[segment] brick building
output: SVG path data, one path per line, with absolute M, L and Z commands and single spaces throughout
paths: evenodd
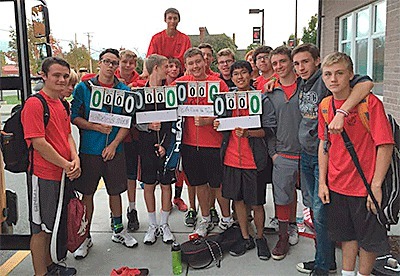
M 355 73 L 367 74 L 373 78 L 375 82 L 374 93 L 383 96 L 383 101 L 387 112 L 393 114 L 399 123 L 400 121 L 400 4 L 400 0 L 354 0 L 350 1 L 336 0 L 322 0 L 322 10 L 321 51 L 322 57 L 333 51 L 341 51 L 347 53 L 353 58 Z

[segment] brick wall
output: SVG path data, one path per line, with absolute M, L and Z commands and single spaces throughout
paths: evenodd
M 400 0 L 387 0 L 386 36 L 385 46 L 384 75 L 384 84 L 383 101 L 387 112 L 393 114 L 397 121 L 400 122 L 400 35 Z M 321 58 L 329 53 L 338 50 L 339 26 L 339 17 L 377 1 L 365 0 L 354 0 L 350 1 L 336 0 L 324 0 L 322 8 L 322 21 L 321 44 Z
M 400 46 L 400 34 L 399 30 L 400 24 L 400 0 L 387 0 L 386 36 L 385 45 L 384 90 L 383 97 L 384 95 L 384 104 L 387 112 L 393 114 L 397 121 L 400 122 Z

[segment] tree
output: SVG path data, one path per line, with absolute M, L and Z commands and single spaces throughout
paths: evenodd
M 294 43 L 294 34 L 291 34 L 286 42 L 283 42 L 283 45 L 287 45 L 288 47 L 293 48 L 295 46 Z M 296 41 L 296 46 L 299 45 L 300 41 L 300 40 L 298 37 Z
M 40 70 L 42 61 L 40 57 L 39 51 L 36 45 L 45 42 L 43 38 L 36 38 L 34 35 L 33 24 L 29 22 L 27 24 L 28 46 L 28 51 L 30 67 L 31 74 L 37 74 Z M 16 33 L 15 29 L 10 28 L 10 35 L 9 48 L 10 50 L 5 55 L 12 61 L 18 64 L 18 49 Z M 54 56 L 58 56 L 62 55 L 62 50 L 57 41 L 54 37 L 50 36 L 50 44 Z
M 317 27 L 318 19 L 317 14 L 316 14 L 312 16 L 308 23 L 308 27 L 306 28 L 305 26 L 303 29 L 303 35 L 302 39 L 303 43 L 309 43 L 316 44 L 317 36 Z
M 63 54 L 66 61 L 70 64 L 73 69 L 74 67 L 77 71 L 78 69 L 83 67 L 85 68 L 89 68 L 89 62 L 91 57 L 90 57 L 88 49 L 83 45 L 78 46 L 78 45 L 74 43 L 70 43 L 69 45 L 70 49 L 69 52 Z M 93 58 L 92 60 L 92 64 L 95 64 Z
M 251 44 L 248 46 L 247 45 L 246 53 L 252 50 L 254 50 L 262 45 L 258 43 L 253 43 Z

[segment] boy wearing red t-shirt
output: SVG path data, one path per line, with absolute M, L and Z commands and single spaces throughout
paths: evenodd
M 318 121 L 318 135 L 320 140 L 318 152 L 319 174 L 319 196 L 324 204 L 327 204 L 328 218 L 328 230 L 331 240 L 342 242 L 342 264 L 343 268 L 342 275 L 354 275 L 357 254 L 359 253 L 359 275 L 370 275 L 378 252 L 387 251 L 387 235 L 385 227 L 379 224 L 375 215 L 377 211 L 354 164 L 341 136 L 327 133 L 322 108 L 319 108 Z M 333 108 L 345 114 L 344 128 L 353 144 L 363 170 L 373 193 L 379 204 L 382 198 L 381 186 L 390 163 L 394 142 L 390 125 L 386 117 L 382 102 L 372 94 L 368 95 L 369 132 L 363 124 L 358 113 L 358 105 L 348 112 L 340 109 L 351 93 L 350 82 L 354 75 L 353 70 L 353 64 L 349 56 L 343 53 L 336 52 L 327 56 L 322 64 L 322 77 L 325 84 L 333 95 L 333 99 L 329 101 L 328 117 L 330 122 L 334 116 Z
M 210 212 L 210 194 L 209 187 L 216 190 L 217 198 L 220 205 L 223 217 L 222 221 L 232 224 L 229 209 L 229 200 L 222 198 L 220 189 L 222 178 L 222 170 L 219 153 L 219 149 L 222 141 L 222 135 L 213 129 L 213 123 L 214 117 L 204 117 L 197 116 L 193 117 L 185 117 L 183 133 L 183 143 L 181 153 L 184 170 L 191 186 L 195 186 L 200 207 L 203 218 L 197 227 L 196 233 L 204 237 L 214 226 L 211 221 Z M 229 87 L 218 77 L 207 75 L 205 72 L 205 62 L 201 51 L 197 48 L 191 48 L 184 53 L 185 64 L 189 74 L 178 78 L 173 84 L 180 81 L 218 81 L 220 84 L 220 91 L 227 92 Z M 198 98 L 191 102 L 185 104 L 200 105 L 208 105 L 207 98 Z
M 39 93 L 47 103 L 50 114 L 47 126 L 44 125 L 43 106 L 38 98 L 32 97 L 27 100 L 21 114 L 21 120 L 24 131 L 24 136 L 28 146 L 33 145 L 33 164 L 32 178 L 28 180 L 29 216 L 32 237 L 30 244 L 35 275 L 59 274 L 66 275 L 76 275 L 76 269 L 62 266 L 53 263 L 50 253 L 50 242 L 52 233 L 55 227 L 56 214 L 59 203 L 61 190 L 61 183 L 64 172 L 69 179 L 73 180 L 79 177 L 81 173 L 80 161 L 71 132 L 70 119 L 61 100 L 61 95 L 67 84 L 70 73 L 70 68 L 68 63 L 62 59 L 55 57 L 45 58 L 42 67 L 42 77 L 44 81 L 44 87 Z
M 180 21 L 180 14 L 178 10 L 174 8 L 168 8 L 164 14 L 164 20 L 167 24 L 167 28 L 160 32 L 155 34 L 152 38 L 149 45 L 146 57 L 148 57 L 152 54 L 158 54 L 170 58 L 172 57 L 180 59 L 181 64 L 184 64 L 184 58 L 183 58 L 185 51 L 191 47 L 190 38 L 185 34 L 177 30 L 177 27 Z M 149 75 L 144 64 L 142 77 L 146 79 Z
M 240 228 L 242 234 L 242 238 L 237 240 L 231 248 L 229 252 L 232 256 L 238 256 L 243 255 L 246 251 L 255 247 L 254 239 L 249 235 L 248 224 L 247 206 L 251 206 L 254 212 L 254 221 L 256 228 L 256 241 L 258 257 L 262 260 L 268 260 L 271 256 L 266 240 L 263 235 L 265 219 L 265 213 L 264 208 L 266 193 L 265 173 L 268 165 L 268 148 L 264 139 L 267 136 L 271 136 L 276 125 L 275 117 L 273 107 L 269 99 L 264 96 L 262 103 L 263 113 L 261 117 L 261 128 L 251 129 L 246 129 L 238 127 L 231 131 L 224 132 L 224 134 L 221 150 L 222 161 L 224 166 L 222 190 L 223 197 L 234 201 L 235 211 L 237 215 Z M 237 61 L 230 66 L 232 79 L 236 86 L 238 91 L 247 91 L 252 90 L 250 85 L 252 68 L 250 63 L 246 61 Z M 249 115 L 249 109 L 233 109 L 228 116 L 237 117 Z M 214 127 L 218 130 L 219 123 L 218 119 L 214 121 Z

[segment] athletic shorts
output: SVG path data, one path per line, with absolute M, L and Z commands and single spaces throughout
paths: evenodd
M 272 180 L 273 187 L 274 203 L 278 205 L 287 205 L 293 202 L 295 194 L 296 185 L 298 181 L 299 177 L 299 159 L 291 159 L 278 155 L 278 156 L 273 163 L 273 167 Z
M 138 168 L 138 141 L 134 140 L 131 140 L 133 141 L 123 143 L 125 156 L 127 174 L 127 178 L 130 180 L 136 180 L 138 176 L 138 172 L 137 174 Z
M 245 204 L 250 205 L 261 205 L 265 204 L 266 192 L 266 183 L 264 177 L 262 177 L 262 173 L 254 169 L 244 169 L 236 168 L 228 166 L 224 166 L 223 171 L 222 194 L 223 198 L 231 199 L 235 201 L 244 201 Z
M 360 247 L 369 252 L 374 252 L 378 253 L 385 252 L 389 250 L 386 230 L 384 226 L 380 225 L 375 215 L 367 210 L 366 205 L 367 197 L 356 197 L 343 195 L 330 191 L 330 202 L 327 206 L 328 228 L 329 235 L 332 241 L 357 241 L 359 246 Z
M 220 158 L 220 148 L 212 148 L 200 147 L 198 148 L 194 146 L 182 145 L 181 154 L 182 158 L 183 168 L 186 174 L 188 180 L 191 186 L 198 186 L 206 184 L 209 184 L 211 188 L 220 188 L 222 181 L 222 171 L 223 171 Z
M 80 177 L 73 181 L 75 189 L 85 195 L 94 195 L 97 189 L 101 176 L 103 178 L 107 191 L 108 195 L 118 195 L 127 190 L 127 180 L 125 156 L 123 152 L 116 153 L 113 159 L 105 162 L 101 155 L 94 155 L 79 153 L 82 172 Z
M 164 170 L 164 166 L 165 158 L 161 158 L 156 155 L 154 151 L 151 151 L 146 153 L 142 153 L 139 155 L 139 159 L 140 173 L 138 179 L 145 184 L 152 185 L 160 184 L 163 185 L 170 185 L 177 181 L 175 169 L 171 170 Z
M 43 231 L 47 233 L 52 233 L 54 227 L 57 210 L 59 200 L 61 181 L 47 180 L 39 178 L 35 175 L 32 175 L 32 181 L 28 181 L 28 193 L 29 215 L 30 226 L 31 234 L 37 234 Z

